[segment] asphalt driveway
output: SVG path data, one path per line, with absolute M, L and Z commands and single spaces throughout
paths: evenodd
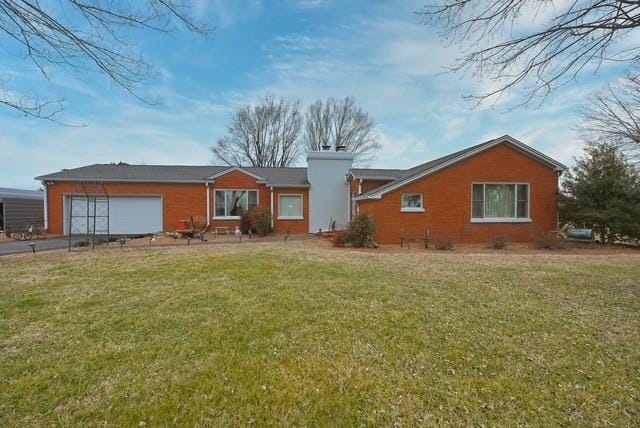
M 32 251 L 29 245 L 32 242 L 36 244 L 36 252 L 43 251 L 63 249 L 68 247 L 68 238 L 60 237 L 58 238 L 52 238 L 29 241 L 8 241 L 0 243 L 0 256 L 14 254 L 30 252 Z

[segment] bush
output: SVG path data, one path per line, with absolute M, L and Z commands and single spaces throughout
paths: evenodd
M 348 233 L 345 231 L 336 231 L 338 232 L 334 232 L 332 238 L 332 242 L 334 247 L 344 247 L 347 242 L 347 237 Z
M 252 223 L 254 229 L 259 236 L 265 236 L 272 232 L 271 222 L 272 220 L 272 216 L 271 211 L 267 208 L 257 208 L 252 210 L 250 216 Z
M 360 214 L 353 219 L 350 224 L 345 239 L 345 241 L 355 247 L 363 247 L 373 243 L 373 238 L 376 232 L 376 227 L 369 215 L 365 214 Z
M 549 233 L 542 234 L 535 240 L 535 245 L 537 249 L 560 250 L 566 248 L 566 243 L 555 233 L 551 232 Z
M 506 249 L 508 245 L 510 242 L 510 238 L 506 236 L 500 236 L 493 238 L 489 243 L 489 244 L 488 248 L 492 249 L 503 250 L 501 249 Z
M 453 250 L 455 247 L 454 243 L 452 239 L 446 236 L 434 240 L 434 248 L 437 250 L 441 250 L 446 251 Z
M 192 229 L 194 229 L 200 231 L 204 230 L 207 226 L 207 221 L 205 217 L 199 216 L 191 216 L 190 221 Z
M 240 220 L 240 229 L 243 234 L 256 233 L 256 229 L 254 225 L 252 217 L 253 217 L 253 211 L 256 209 L 253 209 L 242 213 Z

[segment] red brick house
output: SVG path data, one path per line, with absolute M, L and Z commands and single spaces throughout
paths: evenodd
M 457 242 L 484 243 L 497 236 L 507 236 L 518 242 L 532 241 L 537 235 L 557 230 L 557 207 L 558 177 L 567 167 L 509 136 L 503 136 L 406 170 L 352 168 L 352 155 L 342 152 L 313 152 L 308 154 L 308 168 L 270 168 L 203 166 L 91 165 L 36 177 L 45 187 L 45 225 L 52 234 L 84 233 L 88 230 L 115 235 L 143 234 L 175 230 L 179 221 L 194 216 L 205 217 L 210 228 L 238 226 L 241 213 L 254 207 L 268 207 L 273 214 L 273 226 L 276 233 L 313 233 L 321 229 L 344 228 L 356 213 L 368 213 L 378 227 L 377 241 L 384 244 L 400 242 L 400 238 L 419 239 L 427 232 L 434 238 L 441 237 Z

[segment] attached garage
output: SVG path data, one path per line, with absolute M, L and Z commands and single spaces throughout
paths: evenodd
M 95 229 L 96 235 L 136 235 L 157 233 L 163 231 L 162 206 L 162 198 L 158 196 L 111 196 L 107 197 L 101 196 L 92 197 L 74 196 L 65 196 L 65 225 L 64 234 L 80 235 L 90 233 Z

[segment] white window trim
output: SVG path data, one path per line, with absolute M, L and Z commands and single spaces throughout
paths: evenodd
M 409 192 L 407 193 L 403 193 L 401 197 L 401 212 L 411 212 L 416 213 L 425 212 L 423 194 L 418 192 Z M 403 207 L 402 204 L 404 200 L 404 195 L 419 195 L 420 197 L 420 207 Z
M 470 223 L 531 223 L 533 219 L 527 218 L 522 218 L 500 217 L 494 218 L 472 218 Z
M 256 192 L 256 198 L 257 206 L 259 206 L 259 189 L 241 189 L 219 188 L 213 188 L 213 211 L 214 213 L 213 220 L 240 220 L 242 216 L 218 216 L 214 214 L 217 212 L 216 207 L 216 192 L 220 191 L 223 192 L 239 192 L 243 191 L 250 192 Z M 226 201 L 226 195 L 225 198 Z
M 470 223 L 532 223 L 531 214 L 531 200 L 530 196 L 531 192 L 531 186 L 529 182 L 506 182 L 489 181 L 485 182 L 472 182 L 471 187 L 471 214 Z M 483 210 L 485 206 L 484 203 L 486 200 L 486 185 L 500 185 L 498 184 L 509 185 L 516 185 L 516 190 L 514 193 L 514 204 L 516 217 L 491 217 L 473 218 L 473 185 L 483 185 Z M 527 185 L 527 217 L 517 217 L 517 205 L 518 201 L 517 186 L 520 185 Z
M 279 194 L 278 195 L 278 215 L 277 219 L 280 220 L 303 220 L 304 218 L 304 199 L 303 194 L 281 193 Z M 281 203 L 281 197 L 283 196 L 295 196 L 300 197 L 301 203 L 302 204 L 300 204 L 303 215 L 299 216 L 282 216 L 280 215 Z

